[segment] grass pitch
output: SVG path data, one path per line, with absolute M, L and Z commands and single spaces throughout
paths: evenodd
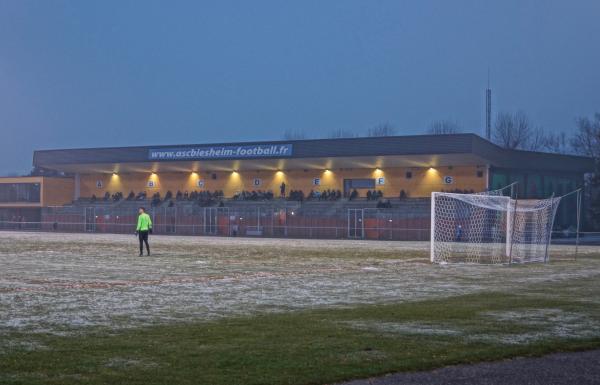
M 427 243 L 172 237 L 153 237 L 154 256 L 139 258 L 134 236 L 68 234 L 0 233 L 0 383 L 14 384 L 127 383 L 152 384 L 176 383 L 227 384 L 320 384 L 402 370 L 418 370 L 451 364 L 600 346 L 600 249 L 584 247 L 579 259 L 518 266 L 440 266 L 428 264 Z M 553 245 L 553 256 L 565 256 L 571 249 Z

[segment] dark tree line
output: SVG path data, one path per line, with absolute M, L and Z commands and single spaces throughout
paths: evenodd
M 599 137 L 600 129 L 600 113 L 595 114 L 594 118 L 582 117 L 576 119 L 575 132 L 569 136 L 566 132 L 556 133 L 548 132 L 541 127 L 533 125 L 525 113 L 521 111 L 513 114 L 504 112 L 498 114 L 493 130 L 492 140 L 503 148 L 558 153 L 577 154 L 596 158 L 600 157 L 600 141 Z
M 589 209 L 587 213 L 587 219 L 595 229 L 600 229 L 600 113 L 596 113 L 593 118 L 583 117 L 578 118 L 576 122 L 577 129 L 574 135 L 570 140 L 570 144 L 577 154 L 588 156 L 594 158 L 595 162 L 595 172 L 586 176 L 586 190 L 585 188 L 586 199 L 589 203 Z
M 571 153 L 599 158 L 600 154 L 598 134 L 600 130 L 600 113 L 596 113 L 593 118 L 581 117 L 576 120 L 576 132 L 570 136 L 564 132 L 558 133 L 548 132 L 540 126 L 534 125 L 526 114 L 522 110 L 515 113 L 500 112 L 496 118 L 492 133 L 492 141 L 503 148 L 558 153 Z M 398 130 L 388 122 L 378 124 L 367 129 L 361 134 L 342 128 L 332 130 L 324 136 L 328 138 L 381 137 L 398 135 Z M 426 132 L 435 135 L 462 133 L 463 129 L 459 122 L 447 119 L 432 121 Z M 286 130 L 281 137 L 286 140 L 295 140 L 315 138 L 319 136 L 310 136 L 305 130 L 297 129 L 295 130 Z
M 428 134 L 437 135 L 450 134 L 454 134 L 462 132 L 462 128 L 459 123 L 451 120 L 436 120 L 431 123 L 427 132 Z

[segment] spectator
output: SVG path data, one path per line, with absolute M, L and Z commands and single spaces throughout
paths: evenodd
M 234 194 L 233 199 L 238 200 L 245 200 L 258 201 L 271 200 L 274 198 L 274 194 L 270 191 L 265 191 L 260 190 L 256 191 L 242 191 Z M 217 197 L 221 200 L 223 196 L 222 191 L 219 191 Z
M 286 193 L 286 185 L 283 181 L 280 186 L 280 195 L 283 199 L 285 197 Z
M 459 224 L 456 229 L 456 242 L 461 242 L 462 238 L 462 226 Z
M 161 202 L 160 192 L 156 192 L 152 197 L 151 205 L 154 207 L 158 206 Z
M 304 201 L 304 195 L 303 191 L 299 190 L 291 190 L 289 195 L 288 200 L 294 201 L 298 201 L 300 202 Z

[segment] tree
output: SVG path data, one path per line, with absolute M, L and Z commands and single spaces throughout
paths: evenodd
M 529 130 L 529 135 L 522 144 L 519 148 L 532 151 L 540 151 L 545 150 L 548 143 L 548 137 L 542 127 L 536 127 Z
M 327 137 L 331 139 L 340 138 L 352 138 L 357 136 L 356 134 L 351 131 L 340 128 L 335 130 L 330 131 Z
M 587 220 L 591 225 L 593 229 L 600 230 L 600 160 L 596 159 L 596 165 L 595 172 L 587 175 L 585 182 L 585 186 L 584 190 L 585 198 L 589 203 L 588 205 L 589 209 L 585 216 Z
M 283 139 L 286 140 L 300 140 L 307 139 L 307 137 L 306 133 L 302 130 L 295 130 L 287 129 L 283 134 Z
M 569 142 L 565 133 L 561 132 L 560 134 L 556 134 L 550 133 L 545 135 L 543 139 L 543 150 L 554 153 L 560 153 L 565 154 L 570 152 Z
M 396 134 L 397 130 L 388 123 L 384 123 L 373 127 L 367 130 L 367 136 L 370 137 L 379 137 L 392 136 Z
M 456 122 L 449 120 L 436 120 L 431 123 L 428 130 L 428 134 L 436 135 L 449 134 L 459 133 L 462 131 L 462 127 Z
M 595 162 L 595 169 L 593 173 L 586 175 L 585 186 L 585 198 L 588 203 L 587 219 L 594 229 L 600 229 L 600 113 L 595 113 L 593 120 L 586 117 L 581 117 L 576 120 L 577 130 L 571 140 L 571 146 L 574 152 L 578 154 L 594 158 Z
M 573 151 L 577 154 L 592 157 L 596 159 L 600 159 L 600 113 L 596 113 L 593 119 L 589 119 L 588 117 L 580 117 L 576 119 L 577 130 L 570 142 Z
M 510 149 L 526 149 L 528 145 L 529 139 L 532 129 L 528 117 L 521 111 L 514 114 L 503 112 L 499 113 L 495 123 L 493 135 L 494 142 L 502 147 Z

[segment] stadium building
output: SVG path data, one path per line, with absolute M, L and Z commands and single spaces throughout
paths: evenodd
M 57 213 L 81 214 L 82 218 L 70 217 L 68 223 L 90 223 L 90 217 L 107 221 L 116 220 L 117 207 L 123 210 L 142 205 L 164 208 L 164 214 L 184 206 L 191 207 L 191 199 L 200 207 L 269 207 L 277 218 L 282 208 L 293 206 L 297 214 L 312 207 L 315 214 L 333 214 L 331 207 L 335 205 L 340 221 L 331 226 L 349 227 L 350 210 L 389 207 L 400 210 L 411 202 L 422 202 L 421 208 L 409 209 L 427 216 L 427 199 L 433 191 L 477 192 L 502 187 L 518 181 L 518 198 L 539 198 L 562 194 L 583 186 L 584 174 L 593 170 L 593 159 L 577 156 L 504 149 L 474 134 L 452 134 L 361 138 L 327 139 L 185 145 L 47 150 L 35 151 L 33 156 L 34 176 L 0 179 L 0 221 L 31 223 L 38 222 L 51 223 L 54 228 L 66 228 Z M 223 235 L 276 235 L 262 230 L 259 215 L 253 226 L 257 230 L 243 233 L 239 224 L 232 224 L 231 219 L 241 216 L 230 211 L 225 215 L 231 218 Z M 183 210 L 193 215 L 207 211 L 195 208 Z M 207 215 L 197 225 L 206 228 Z M 181 210 L 176 221 L 181 222 L 184 214 Z M 223 220 L 215 219 L 218 225 L 223 225 Z M 120 218 L 136 215 L 132 212 Z M 362 214 L 356 221 L 363 222 Z

